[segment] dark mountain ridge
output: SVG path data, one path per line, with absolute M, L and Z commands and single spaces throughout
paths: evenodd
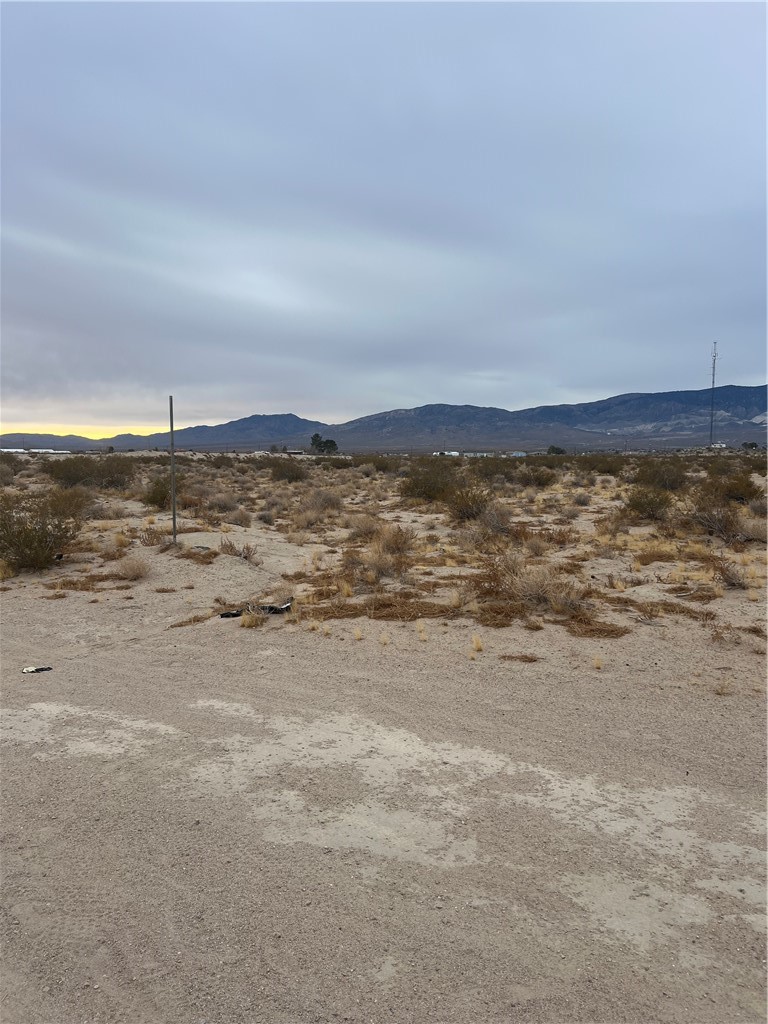
M 366 416 L 338 425 L 304 419 L 293 414 L 255 415 L 212 426 L 201 425 L 175 431 L 176 445 L 182 449 L 263 449 L 273 445 L 308 449 L 310 436 L 317 432 L 336 440 L 342 451 L 395 450 L 410 451 L 496 449 L 534 449 L 556 444 L 571 448 L 650 447 L 686 447 L 708 443 L 712 389 L 645 394 L 631 393 L 587 403 L 541 406 L 517 411 L 468 405 L 431 404 L 413 409 L 398 409 Z M 734 444 L 750 439 L 764 444 L 768 404 L 768 388 L 727 385 L 714 389 L 716 441 Z M 45 447 L 79 449 L 113 447 L 117 450 L 168 447 L 170 434 L 164 432 L 145 436 L 123 434 L 97 441 L 74 436 L 15 434 L 0 435 L 2 447 Z

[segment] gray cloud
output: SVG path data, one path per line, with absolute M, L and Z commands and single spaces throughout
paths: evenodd
M 329 420 L 435 401 L 516 407 L 596 398 L 622 392 L 705 386 L 710 342 L 721 341 L 721 381 L 750 384 L 765 380 L 765 10 L 758 5 L 301 4 L 279 5 L 7 4 L 3 36 L 3 390 L 6 421 L 130 423 L 161 421 L 170 390 L 185 422 L 215 421 L 256 412 L 288 411 Z

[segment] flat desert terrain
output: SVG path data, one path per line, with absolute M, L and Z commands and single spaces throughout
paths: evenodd
M 533 1022 L 759 1022 L 765 1020 L 765 475 L 738 454 L 715 470 L 707 455 L 682 462 L 683 482 L 669 489 L 656 461 L 645 485 L 641 460 L 553 460 L 534 468 L 386 461 L 305 460 L 296 479 L 281 479 L 280 458 L 182 457 L 179 546 L 170 545 L 162 459 L 138 458 L 124 479 L 62 489 L 78 528 L 50 567 L 36 571 L 6 562 L 2 587 L 2 1024 L 296 1024 L 343 1021 L 454 1024 Z M 46 497 L 57 482 L 41 459 L 16 461 L 4 485 L 4 516 Z M 290 613 L 263 616 L 257 605 L 290 599 Z M 430 479 L 449 481 L 430 495 Z

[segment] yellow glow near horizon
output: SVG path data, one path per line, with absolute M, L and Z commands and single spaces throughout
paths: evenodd
M 0 424 L 0 433 L 7 434 L 35 434 L 74 435 L 94 439 L 108 438 L 127 433 L 142 435 L 164 432 L 168 431 L 168 424 L 114 425 L 106 425 L 90 424 L 86 425 L 47 423 L 10 422 Z M 175 424 L 176 429 L 181 429 L 183 424 Z

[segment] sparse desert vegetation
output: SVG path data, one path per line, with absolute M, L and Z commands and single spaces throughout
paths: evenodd
M 540 900 L 550 899 L 550 944 L 560 941 L 562 919 L 578 937 L 578 948 L 608 942 L 624 979 L 642 962 L 697 1009 L 689 1020 L 721 1020 L 699 992 L 705 983 L 693 955 L 684 976 L 668 965 L 693 949 L 705 962 L 730 962 L 729 992 L 751 992 L 761 940 L 751 932 L 763 906 L 757 811 L 763 805 L 759 761 L 765 700 L 766 466 L 759 455 L 572 456 L 556 453 L 526 459 L 179 455 L 178 540 L 172 541 L 168 458 L 162 453 L 85 459 L 25 456 L 0 462 L 0 573 L 5 637 L 4 667 L 40 663 L 54 670 L 44 678 L 15 673 L 12 747 L 36 797 L 27 804 L 47 814 L 35 775 L 65 763 L 72 779 L 95 756 L 110 766 L 103 783 L 120 791 L 113 803 L 94 794 L 90 773 L 67 820 L 123 831 L 123 808 L 149 807 L 177 872 L 177 862 L 192 873 L 194 920 L 209 914 L 206 867 L 195 850 L 223 857 L 254 891 L 244 850 L 291 847 L 291 858 L 316 854 L 330 881 L 322 899 L 358 886 L 366 908 L 384 878 L 375 913 L 383 922 L 401 889 L 430 915 L 430 933 L 450 920 L 481 951 L 491 948 L 484 920 L 498 920 L 496 903 L 514 888 L 515 908 L 535 889 L 532 920 L 539 920 Z M 122 775 L 110 774 L 114 759 L 132 757 L 150 769 L 124 773 L 153 780 L 138 802 Z M 283 868 L 269 882 L 277 896 L 253 913 L 270 915 L 272 902 L 284 909 Z M 289 911 L 303 921 L 326 876 Z M 714 923 L 726 897 L 729 926 L 723 937 Z M 510 841 L 526 873 L 511 871 Z M 143 847 L 130 846 L 146 874 Z M 274 938 L 283 923 L 273 915 L 269 929 Z
M 536 622 L 545 627 L 564 627 L 571 635 L 615 640 L 662 618 L 699 621 L 702 605 L 718 620 L 755 619 L 765 578 L 765 468 L 760 454 L 644 456 L 550 454 L 522 459 L 364 456 L 296 459 L 279 455 L 181 455 L 177 485 L 179 541 L 174 548 L 169 534 L 170 478 L 165 454 L 6 458 L 0 510 L 0 549 L 5 575 L 50 569 L 59 557 L 61 572 L 110 568 L 113 576 L 137 583 L 151 572 L 154 593 L 177 592 L 175 578 L 160 586 L 175 563 L 186 563 L 229 583 L 220 554 L 233 556 L 251 568 L 274 565 L 259 588 L 292 587 L 295 622 L 379 618 L 409 622 L 435 617 L 497 628 Z M 245 588 L 233 600 L 261 599 L 257 587 Z M 215 614 L 214 607 L 194 609 L 196 615 Z

